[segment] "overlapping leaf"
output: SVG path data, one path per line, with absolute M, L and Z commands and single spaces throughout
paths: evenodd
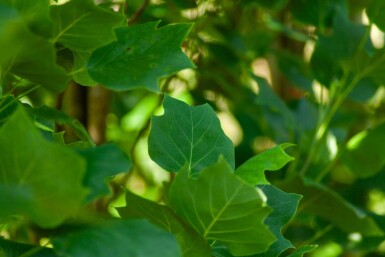
M 176 172 L 187 164 L 187 168 L 192 174 L 196 174 L 208 166 L 217 162 L 219 156 L 223 155 L 232 168 L 234 167 L 234 152 L 233 145 L 229 138 L 225 135 L 220 125 L 219 119 L 217 118 L 215 113 L 209 105 L 204 105 L 193 107 L 166 95 L 163 103 L 165 111 L 164 115 L 159 117 L 153 117 L 152 121 L 152 125 L 148 141 L 150 157 L 159 165 L 166 170 Z
M 56 144 L 45 141 L 23 109 L 19 107 L 8 119 L 0 129 L 0 164 L 0 214 L 2 217 L 15 214 L 24 215 L 42 227 L 52 227 L 57 225 L 70 216 L 81 206 L 86 192 L 82 185 L 83 177 L 85 173 L 85 163 L 83 159 L 68 149 Z
M 170 201 L 171 205 L 176 211 L 180 215 L 208 240 L 216 240 L 226 245 L 231 253 L 236 256 L 250 255 L 266 251 L 275 240 L 275 237 L 263 223 L 271 209 L 265 205 L 264 195 L 260 190 L 246 184 L 234 175 L 225 160 L 221 158 L 216 164 L 203 170 L 197 179 L 190 178 L 187 167 L 180 171 L 173 182 L 170 192 Z
M 159 22 L 153 22 L 131 27 L 119 28 L 115 30 L 117 41 L 98 49 L 92 53 L 87 66 L 90 75 L 93 79 L 109 88 L 116 90 L 127 90 L 137 88 L 146 88 L 152 91 L 159 92 L 158 81 L 161 77 L 166 77 L 180 70 L 195 67 L 192 63 L 180 49 L 182 42 L 191 28 L 191 24 L 171 24 L 157 29 Z
M 185 257 L 210 257 L 210 249 L 206 240 L 194 229 L 185 221 L 178 216 L 172 209 L 167 206 L 157 204 L 151 201 L 147 200 L 135 195 L 127 190 L 126 195 L 126 206 L 118 209 L 119 214 L 123 218 L 145 218 L 154 224 L 163 228 L 174 235 L 178 241 L 182 249 L 182 255 Z
M 53 241 L 54 248 L 59 256 L 84 257 L 109 257 L 114 256 L 118 257 L 125 256 L 148 257 L 180 257 L 181 255 L 179 247 L 176 240 L 172 235 L 161 229 L 156 227 L 145 220 L 119 220 L 115 221 L 109 221 L 99 224 L 74 231 L 54 238 Z

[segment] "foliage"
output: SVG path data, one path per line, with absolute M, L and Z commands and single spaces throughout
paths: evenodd
M 0 256 L 115 256 L 226 257 L 377 256 L 384 256 L 385 194 L 383 149 L 384 117 L 384 21 L 381 15 L 385 10 L 383 1 L 333 0 L 147 1 L 98 1 L 86 0 L 54 1 L 0 0 Z

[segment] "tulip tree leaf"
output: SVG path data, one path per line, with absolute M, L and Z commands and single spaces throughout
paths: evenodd
M 220 158 L 218 162 L 202 171 L 197 179 L 189 178 L 188 171 L 186 167 L 178 173 L 170 189 L 170 204 L 176 210 L 177 214 L 181 216 L 187 221 L 200 233 L 208 240 L 215 240 L 226 245 L 231 253 L 237 256 L 250 255 L 266 251 L 273 242 L 275 238 L 268 228 L 263 224 L 271 209 L 265 205 L 265 197 L 259 189 L 248 185 L 233 174 L 232 170 L 223 158 Z
M 164 205 L 160 205 L 156 203 L 142 198 L 126 190 L 126 206 L 121 208 L 116 208 L 122 218 L 144 218 L 156 225 L 175 235 L 175 236 L 182 248 L 182 255 L 185 257 L 210 257 L 210 249 L 206 240 L 193 228 L 185 221 L 177 215 L 175 213 L 170 207 Z
M 84 180 L 84 185 L 88 188 L 90 188 L 90 192 L 88 196 L 87 195 L 87 200 L 90 201 L 100 196 L 104 195 L 108 195 L 110 191 L 106 182 L 118 173 L 123 172 L 128 172 L 132 165 L 126 154 L 120 149 L 116 145 L 110 144 L 106 144 L 93 148 L 82 149 L 78 151 L 85 159 L 87 162 L 87 169 Z
M 123 27 L 115 30 L 117 41 L 98 49 L 92 53 L 87 66 L 91 78 L 107 87 L 111 89 L 120 91 L 138 88 L 145 88 L 152 91 L 159 92 L 158 81 L 160 78 L 168 76 L 183 69 L 195 67 L 185 54 L 181 51 L 180 46 L 191 28 L 191 24 L 171 24 L 157 29 L 159 22 L 151 22 L 131 27 Z
M 54 23 L 54 42 L 58 42 L 73 50 L 83 50 L 81 51 L 93 50 L 114 40 L 115 36 L 112 28 L 118 25 L 122 24 L 123 18 L 121 14 L 95 6 L 94 1 L 90 0 L 71 0 L 68 3 L 51 7 L 51 16 Z
M 286 193 L 271 185 L 264 185 L 260 187 L 267 197 L 267 202 L 268 206 L 272 208 L 273 212 L 266 218 L 265 223 L 274 234 L 277 239 L 270 247 L 268 251 L 260 254 L 254 255 L 254 257 L 275 257 L 279 256 L 282 252 L 289 248 L 293 248 L 294 247 L 290 241 L 284 238 L 281 232 L 282 227 L 288 223 L 292 218 L 296 212 L 298 207 L 299 201 L 303 197 L 297 194 Z
M 19 107 L 8 119 L 0 129 L 0 164 L 0 215 L 4 217 L 12 214 L 24 215 L 37 224 L 42 227 L 53 227 L 59 224 L 80 208 L 87 190 L 82 186 L 82 182 L 85 171 L 85 161 L 79 156 L 63 146 L 45 141 L 40 133 L 23 109 Z
M 159 165 L 167 171 L 177 172 L 187 164 L 191 174 L 196 174 L 206 167 L 217 162 L 220 155 L 223 155 L 230 165 L 234 168 L 234 150 L 232 142 L 224 133 L 220 125 L 220 122 L 212 108 L 208 104 L 192 107 L 181 101 L 165 96 L 163 104 L 165 111 L 164 115 L 152 118 L 152 125 L 149 137 L 149 153 L 151 158 Z
M 290 161 L 294 160 L 294 158 L 286 154 L 284 150 L 285 149 L 293 144 L 282 144 L 267 150 L 253 157 L 241 165 L 234 173 L 247 183 L 251 185 L 266 184 L 270 183 L 266 180 L 264 172 L 267 170 L 273 171 L 278 170 L 285 166 Z
M 99 224 L 74 231 L 57 237 L 52 240 L 55 249 L 59 256 L 84 257 L 107 257 L 116 256 L 159 257 L 181 257 L 180 250 L 176 240 L 171 234 L 155 226 L 144 220 L 119 220 L 115 221 L 110 221 Z

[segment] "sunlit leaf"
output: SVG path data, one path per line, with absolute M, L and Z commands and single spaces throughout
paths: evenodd
M 19 107 L 8 119 L 0 129 L 0 196 L 0 214 L 2 217 L 15 214 L 24 215 L 37 224 L 42 227 L 54 227 L 76 212 L 82 204 L 86 191 L 82 184 L 83 177 L 85 173 L 85 163 L 82 158 L 63 146 L 45 141 L 40 133 L 34 125 L 23 109 Z
M 182 249 L 182 255 L 185 257 L 210 257 L 210 249 L 206 240 L 194 229 L 185 221 L 178 216 L 172 209 L 167 206 L 158 204 L 135 195 L 127 190 L 126 193 L 126 206 L 121 208 L 116 208 L 122 218 L 144 218 L 156 225 L 161 227 L 171 233 L 174 234 Z
M 119 28 L 115 30 L 117 41 L 98 49 L 92 53 L 87 66 L 90 76 L 96 81 L 113 90 L 127 90 L 137 88 L 145 88 L 152 91 L 159 92 L 158 81 L 160 78 L 168 76 L 183 69 L 195 67 L 184 53 L 180 49 L 181 44 L 191 28 L 191 24 L 171 24 L 157 29 L 159 22 L 152 22 L 131 27 Z
M 176 172 L 187 164 L 187 168 L 192 174 L 196 174 L 206 167 L 217 162 L 219 156 L 223 155 L 232 168 L 234 165 L 234 152 L 233 145 L 229 138 L 225 135 L 220 125 L 220 122 L 212 108 L 208 104 L 204 105 L 193 107 L 166 95 L 163 103 L 165 111 L 164 115 L 152 118 L 152 124 L 148 142 L 150 157 L 159 165 L 166 170 Z
M 201 234 L 208 240 L 216 240 L 226 245 L 231 253 L 236 256 L 250 255 L 266 251 L 275 240 L 274 236 L 264 224 L 265 219 L 271 210 L 265 203 L 265 197 L 260 190 L 246 184 L 233 174 L 232 170 L 228 165 L 225 160 L 221 158 L 216 164 L 203 170 L 197 179 L 190 178 L 188 174 L 188 169 L 185 168 L 179 172 L 172 184 L 170 192 L 170 202 L 172 207 Z
M 181 255 L 179 247 L 174 237 L 167 232 L 155 226 L 144 220 L 119 220 L 103 222 L 100 224 L 73 231 L 64 235 L 58 236 L 52 239 L 55 251 L 61 256 L 82 257 L 109 257 L 113 256 L 120 257 L 126 256 L 147 257 L 180 257 Z
M 264 172 L 267 170 L 273 171 L 278 170 L 285 166 L 290 161 L 294 160 L 294 158 L 286 154 L 284 150 L 285 149 L 293 144 L 282 144 L 267 150 L 253 157 L 244 163 L 236 169 L 235 174 L 247 183 L 251 185 L 266 184 L 270 183 L 266 180 Z

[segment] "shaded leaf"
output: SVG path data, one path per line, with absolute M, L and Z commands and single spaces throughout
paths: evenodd
M 73 77 L 76 82 L 81 85 L 86 86 L 93 86 L 97 85 L 97 81 L 96 83 L 90 76 L 87 69 L 86 70 L 86 65 L 92 53 L 91 51 L 73 51 L 74 59 L 74 61 L 72 71 Z
M 0 236 L 0 256 L 3 257 L 16 257 L 20 256 L 37 257 L 58 257 L 58 256 L 53 250 L 49 248 L 45 248 L 38 246 L 19 243 L 13 241 L 2 239 Z
M 175 235 L 182 249 L 182 255 L 185 257 L 210 257 L 210 249 L 206 240 L 194 229 L 185 221 L 178 216 L 172 209 L 167 206 L 161 205 L 137 196 L 126 190 L 126 206 L 121 208 L 116 208 L 122 218 L 144 218 L 156 225 Z
M 383 31 L 385 31 L 385 22 L 383 18 L 383 14 L 385 11 L 385 2 L 380 0 L 381 1 L 376 0 L 378 1 L 370 1 L 370 3 L 368 7 L 366 9 L 366 13 L 370 21 L 375 24 L 379 28 Z
M 373 219 L 368 216 L 362 211 L 352 205 L 332 190 L 318 183 L 308 180 L 303 180 L 299 178 L 295 178 L 289 182 L 280 185 L 280 188 L 286 191 L 293 191 L 299 194 L 304 195 L 299 208 L 304 212 L 316 215 L 332 223 L 343 231 L 352 233 L 357 232 L 365 236 L 382 236 L 383 232 Z
M 52 241 L 55 250 L 60 256 L 83 257 L 109 257 L 113 256 L 118 257 L 132 256 L 141 257 L 177 257 L 181 256 L 179 247 L 174 237 L 170 234 L 144 220 L 120 220 L 105 222 L 94 226 L 76 230 L 61 236 L 55 237 Z
M 294 160 L 294 158 L 286 154 L 284 150 L 285 149 L 293 144 L 281 144 L 265 151 L 253 157 L 244 163 L 236 169 L 235 174 L 247 183 L 251 185 L 266 184 L 270 183 L 266 180 L 264 172 L 267 170 L 273 171 L 278 170 L 285 166 L 290 161 Z
M 226 245 L 231 253 L 236 256 L 249 255 L 266 251 L 276 238 L 263 223 L 271 209 L 265 205 L 265 197 L 260 190 L 246 184 L 233 174 L 231 169 L 228 165 L 225 160 L 221 158 L 216 164 L 203 170 L 197 179 L 189 178 L 188 169 L 185 168 L 178 173 L 170 189 L 170 201 L 172 208 L 187 221 L 208 240 L 215 240 Z
M 171 24 L 157 29 L 159 22 L 152 22 L 131 27 L 119 28 L 115 30 L 117 41 L 98 49 L 92 53 L 87 66 L 90 76 L 96 81 L 111 89 L 120 91 L 138 88 L 145 88 L 152 91 L 159 92 L 158 81 L 160 78 L 168 76 L 183 69 L 195 67 L 185 54 L 181 51 L 180 46 L 186 36 L 191 28 L 191 24 Z
M 111 144 L 106 144 L 94 148 L 90 148 L 78 150 L 79 154 L 84 157 L 87 163 L 87 168 L 86 173 L 84 179 L 84 185 L 91 190 L 90 191 L 86 199 L 87 201 L 91 201 L 96 198 L 100 196 L 108 195 L 110 192 L 107 182 L 116 174 L 122 172 L 128 172 L 132 165 L 127 155 L 119 148 L 115 145 Z
M 94 1 L 90 0 L 72 0 L 62 5 L 56 5 L 51 7 L 51 17 L 54 22 L 54 42 L 58 42 L 71 49 L 80 51 L 93 50 L 109 43 L 115 39 L 113 28 L 123 24 L 123 15 L 106 9 L 95 6 Z
M 163 104 L 165 112 L 162 116 L 152 118 L 152 124 L 148 142 L 149 146 L 149 155 L 155 162 L 167 171 L 179 172 L 187 163 L 187 168 L 192 175 L 199 173 L 204 168 L 217 162 L 219 156 L 223 155 L 232 168 L 234 167 L 234 151 L 232 142 L 224 133 L 220 125 L 220 122 L 212 108 L 208 104 L 192 107 L 183 102 L 172 98 L 166 95 Z
M 34 125 L 23 109 L 20 106 L 8 119 L 0 129 L 0 196 L 0 207 L 0 215 L 4 217 L 9 215 L 18 214 L 25 215 L 41 227 L 53 227 L 59 224 L 74 213 L 81 205 L 86 192 L 82 185 L 82 182 L 85 171 L 85 163 L 82 158 L 63 146 L 45 141 L 40 133 Z
M 302 257 L 304 254 L 312 251 L 318 247 L 317 245 L 304 245 L 306 246 L 302 246 L 296 249 L 294 252 L 287 256 L 288 257 Z

